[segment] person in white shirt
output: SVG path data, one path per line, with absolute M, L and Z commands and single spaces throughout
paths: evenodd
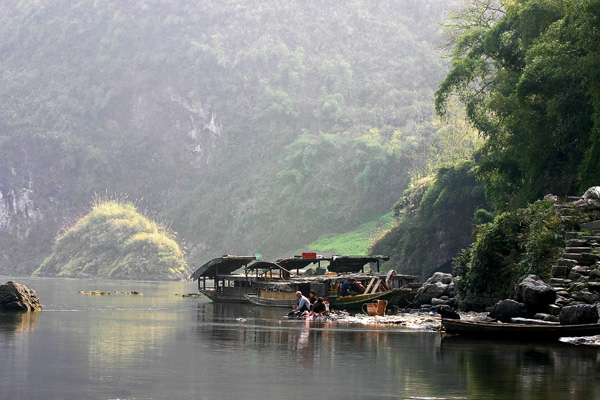
M 311 306 L 309 300 L 299 291 L 297 291 L 296 294 L 297 300 L 298 298 L 298 303 L 297 307 L 292 310 L 294 312 L 299 312 L 310 311 Z

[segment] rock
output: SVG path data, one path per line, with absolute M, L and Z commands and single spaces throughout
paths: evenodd
M 538 313 L 534 315 L 533 319 L 538 320 L 549 322 L 558 323 L 559 321 L 558 315 L 553 315 L 546 313 Z
M 449 305 L 449 302 L 447 298 L 446 300 L 439 298 L 433 298 L 431 301 L 431 305 L 435 307 L 437 306 L 448 305 Z M 446 296 L 441 296 L 444 297 L 448 297 Z
M 600 282 L 588 282 L 588 290 L 592 292 L 599 293 L 600 293 Z
M 537 276 L 532 274 L 526 277 L 517 287 L 515 295 L 515 299 L 519 302 L 523 302 L 530 312 L 542 312 L 546 310 L 548 305 L 554 303 L 556 299 L 556 292 L 551 286 L 545 283 Z
M 451 284 L 453 282 L 453 278 L 451 274 L 448 273 L 436 272 L 424 283 L 427 284 L 434 284 L 440 282 L 447 285 Z
M 491 318 L 504 322 L 508 322 L 514 318 L 523 317 L 527 316 L 527 309 L 525 305 L 514 300 L 510 299 L 500 301 L 494 305 L 492 309 L 488 315 Z
M 16 282 L 8 281 L 5 285 L 0 285 L 0 310 L 7 311 L 36 311 L 43 310 L 38 297 L 34 290 L 28 288 Z
M 414 302 L 416 306 L 420 306 L 424 304 L 431 304 L 433 298 L 439 298 L 444 295 L 446 295 L 450 285 L 444 284 L 441 282 L 437 282 L 432 284 L 425 283 L 417 292 Z
M 552 316 L 557 317 L 560 315 L 561 308 L 555 304 L 552 304 L 548 306 L 547 313 L 548 314 Z
M 596 293 L 591 293 L 589 290 L 585 289 L 586 290 L 582 290 L 572 293 L 572 298 L 583 303 L 592 304 L 598 302 L 600 302 L 600 295 Z
M 575 272 L 581 275 L 583 275 L 588 276 L 590 273 L 590 267 L 582 266 L 576 266 L 572 268 L 571 272 Z
M 583 194 L 582 198 L 588 200 L 586 199 L 591 199 L 600 200 L 600 186 L 595 186 L 590 188 Z
M 444 296 L 451 297 L 454 287 L 452 274 L 437 272 L 429 278 L 418 290 L 414 302 L 415 306 L 419 307 L 425 304 L 432 304 L 433 299 L 439 299 Z
M 589 278 L 592 279 L 600 279 L 600 271 L 597 267 L 590 272 Z
M 588 304 L 580 304 L 582 305 L 567 306 L 563 307 L 560 314 L 559 319 L 561 324 L 565 325 L 582 324 L 597 323 L 599 316 L 596 306 Z

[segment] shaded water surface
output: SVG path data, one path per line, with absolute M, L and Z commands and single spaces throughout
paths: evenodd
M 182 298 L 181 294 L 197 291 L 193 283 L 99 281 L 19 278 L 14 280 L 36 290 L 45 309 L 42 313 L 0 314 L 0 398 L 14 399 L 429 399 L 600 399 L 600 357 L 598 348 L 560 344 L 504 343 L 466 340 L 458 337 L 441 338 L 438 332 L 410 330 L 397 326 L 371 326 L 343 323 L 284 320 L 285 310 L 238 304 L 217 304 L 202 298 Z M 114 294 L 104 296 L 80 295 L 81 290 L 105 290 Z M 114 291 L 141 291 L 142 295 L 118 294 Z M 2 284 L 11 278 L 0 278 Z

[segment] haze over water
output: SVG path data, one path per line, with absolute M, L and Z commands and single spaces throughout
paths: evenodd
M 370 326 L 354 324 L 288 320 L 284 318 L 285 310 L 237 304 L 217 304 L 202 298 L 183 298 L 180 294 L 196 292 L 195 283 L 41 279 L 2 277 L 0 283 L 13 280 L 37 291 L 44 308 L 42 313 L 0 314 L 0 399 L 380 399 L 600 399 L 600 361 L 598 348 L 560 344 L 533 344 L 472 341 L 454 337 L 442 339 L 437 332 L 411 330 L 398 326 Z M 80 295 L 81 290 L 140 291 L 142 295 L 113 294 L 105 296 Z

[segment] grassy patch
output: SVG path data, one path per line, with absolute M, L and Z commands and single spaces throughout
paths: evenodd
M 321 238 L 307 246 L 308 249 L 315 252 L 336 254 L 341 255 L 367 255 L 371 243 L 392 226 L 394 222 L 392 213 L 388 213 L 377 220 L 360 225 L 357 229 L 343 234 Z

